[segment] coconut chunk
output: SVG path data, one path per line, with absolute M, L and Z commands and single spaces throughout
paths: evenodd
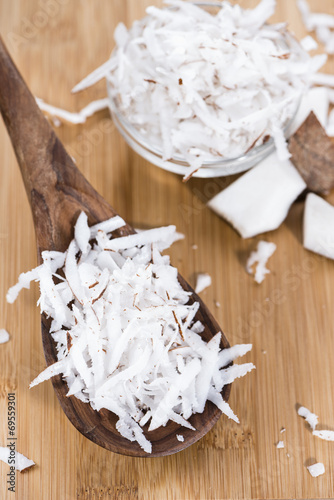
M 0 329 L 0 344 L 3 344 L 8 342 L 10 338 L 9 333 L 4 329 Z
M 15 466 L 15 469 L 21 472 L 26 469 L 28 469 L 35 466 L 35 462 L 29 459 L 20 453 L 16 451 L 12 451 L 6 447 L 0 447 L 0 460 L 7 464 L 11 466 Z
M 309 192 L 307 196 L 305 206 L 303 228 L 304 233 L 303 240 L 303 244 L 306 249 L 319 254 L 330 259 L 334 259 L 334 207 L 319 196 Z
M 212 282 L 211 276 L 209 274 L 205 273 L 199 273 L 197 276 L 195 291 L 198 295 L 200 293 L 210 286 L 211 286 Z
M 286 217 L 289 209 L 293 202 L 306 187 L 305 182 L 289 160 L 280 161 L 275 152 L 241 177 L 207 203 L 210 208 L 228 221 L 240 233 L 243 238 L 249 238 L 265 232 L 273 230 L 279 227 Z
M 313 431 L 314 431 L 318 423 L 318 419 L 319 417 L 306 408 L 302 406 L 300 408 L 299 406 L 298 412 L 297 412 L 299 416 L 303 417 L 310 426 Z
M 252 252 L 247 262 L 246 269 L 249 274 L 254 274 L 254 278 L 256 282 L 260 284 L 264 281 L 266 273 L 267 275 L 271 271 L 265 267 L 269 259 L 273 254 L 276 250 L 276 244 L 264 241 L 259 241 L 256 251 Z M 253 266 L 257 263 L 255 273 L 253 271 Z
M 305 181 L 309 190 L 326 194 L 334 187 L 334 143 L 327 135 L 325 130 L 321 125 L 314 113 L 312 111 L 307 119 L 294 135 L 290 139 L 289 148 L 292 155 L 291 161 L 297 169 Z
M 310 473 L 312 477 L 317 477 L 325 473 L 325 469 L 324 464 L 319 462 L 309 466 L 307 468 Z

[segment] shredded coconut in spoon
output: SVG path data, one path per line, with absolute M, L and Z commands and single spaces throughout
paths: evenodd
M 125 224 L 118 216 L 95 226 L 88 227 L 86 214 L 81 213 L 75 227 L 75 238 L 65 253 L 47 251 L 42 254 L 43 262 L 39 267 L 19 277 L 19 281 L 7 294 L 8 301 L 13 302 L 22 288 L 29 288 L 31 281 L 38 281 L 40 286 L 39 304 L 42 312 L 52 318 L 50 332 L 57 346 L 58 361 L 47 368 L 31 383 L 32 387 L 58 374 L 62 375 L 68 386 L 68 396 L 73 395 L 84 402 L 90 403 L 95 410 L 108 409 L 119 417 L 116 427 L 122 436 L 137 443 L 149 454 L 153 448 L 143 431 L 143 426 L 149 423 L 149 431 L 165 425 L 170 420 L 187 428 L 194 429 L 188 420 L 193 413 L 203 413 L 206 401 L 211 401 L 230 418 L 239 421 L 221 394 L 223 387 L 255 368 L 251 363 L 229 366 L 232 361 L 250 351 L 251 345 L 242 345 L 220 350 L 221 332 L 217 333 L 207 344 L 200 335 L 206 328 L 196 319 L 199 303 L 191 303 L 191 293 L 184 291 L 179 282 L 177 269 L 170 265 L 169 257 L 160 254 L 179 237 L 172 226 L 150 230 L 114 239 L 111 233 Z
M 287 159 L 289 155 L 284 136 L 284 127 L 294 114 L 300 98 L 309 85 L 310 76 L 325 63 L 326 56 L 311 57 L 288 31 L 284 23 L 269 25 L 266 21 L 275 11 L 275 0 L 262 0 L 255 9 L 243 9 L 226 1 L 218 3 L 218 12 L 215 16 L 194 3 L 178 0 L 169 0 L 167 8 L 148 7 L 146 17 L 134 23 L 130 30 L 120 23 L 115 32 L 116 47 L 110 59 L 75 87 L 74 91 L 82 90 L 102 78 L 107 78 L 112 108 L 120 117 L 131 125 L 138 140 L 148 143 L 149 148 L 162 154 L 164 160 L 179 159 L 186 161 L 190 166 L 189 176 L 201 167 L 204 162 L 238 157 L 273 136 L 280 159 Z

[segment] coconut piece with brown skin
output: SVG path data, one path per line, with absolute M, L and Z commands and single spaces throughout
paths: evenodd
M 327 135 L 314 113 L 312 111 L 308 117 L 294 135 L 290 138 L 289 149 L 292 155 L 291 160 L 305 181 L 309 190 L 319 193 L 327 194 L 334 186 L 334 142 Z

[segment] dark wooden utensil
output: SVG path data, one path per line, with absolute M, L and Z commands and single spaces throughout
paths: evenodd
M 38 107 L 35 100 L 18 71 L 0 38 L 0 110 L 14 148 L 30 203 L 34 221 L 39 262 L 41 262 L 41 252 L 45 250 L 65 251 L 73 237 L 73 225 L 81 211 L 85 211 L 91 225 L 117 215 L 113 208 L 94 190 L 75 165 Z M 182 428 L 174 423 L 168 423 L 166 427 L 148 433 L 146 428 L 145 434 L 152 443 L 152 454 L 148 455 L 138 445 L 122 437 L 115 428 L 117 417 L 107 410 L 94 411 L 89 404 L 85 404 L 73 396 L 66 398 L 67 386 L 60 375 L 52 378 L 53 386 L 64 412 L 75 427 L 86 437 L 101 446 L 116 453 L 139 457 L 155 457 L 173 454 L 191 445 L 207 433 L 219 419 L 221 412 L 211 403 L 207 403 L 203 413 L 194 415 L 189 419 L 196 431 Z M 200 302 L 200 308 L 196 318 L 206 326 L 202 336 L 207 341 L 221 329 L 203 302 L 180 275 L 179 280 L 184 289 L 193 293 L 191 301 Z M 49 333 L 49 320 L 42 315 L 42 340 L 47 366 L 57 361 L 55 345 Z M 133 228 L 127 225 L 114 233 L 117 237 L 134 233 Z M 231 386 L 226 386 L 223 392 L 224 400 L 228 399 Z M 176 438 L 176 432 L 182 433 L 185 442 L 179 442 Z M 222 334 L 222 347 L 229 347 L 226 339 Z

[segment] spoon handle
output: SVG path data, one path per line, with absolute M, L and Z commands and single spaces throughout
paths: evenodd
M 80 172 L 68 154 L 41 111 L 10 56 L 0 36 L 0 110 L 12 142 L 21 171 L 33 215 L 39 254 L 46 249 L 64 251 L 71 240 L 74 222 L 82 209 L 89 215 L 91 224 L 117 214 L 102 197 L 97 193 Z

